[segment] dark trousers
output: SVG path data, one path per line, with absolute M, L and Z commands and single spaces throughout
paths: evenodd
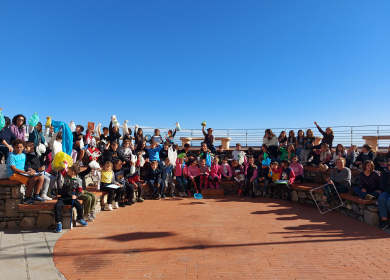
M 214 145 L 212 144 L 208 144 L 207 146 L 211 153 L 215 154 L 216 153 L 216 149 Z
M 195 186 L 191 179 L 189 177 L 188 179 L 188 190 L 192 190 L 191 189 L 195 190 Z M 197 177 L 194 177 L 197 188 L 199 189 L 200 181 L 200 176 L 195 176 Z
M 66 205 L 72 205 L 72 199 L 70 198 L 64 198 L 66 199 L 59 198 L 57 202 L 54 207 L 55 220 L 57 224 L 58 223 L 61 222 L 62 218 L 61 212 L 62 208 Z M 76 199 L 74 199 L 73 202 L 73 206 L 76 208 L 77 212 L 77 220 L 83 219 L 83 207 L 81 203 Z
M 187 180 L 182 176 L 178 176 L 180 177 L 176 177 L 176 180 L 178 184 L 178 188 L 179 192 L 185 192 L 186 190 L 187 184 Z
M 219 178 L 216 176 L 210 176 L 212 175 L 208 176 L 208 180 L 209 184 L 211 182 L 219 182 Z
M 295 182 L 297 182 L 301 183 L 305 180 L 304 179 L 303 175 L 297 175 L 295 178 Z
M 106 187 L 111 184 L 101 182 L 100 189 L 100 191 L 105 192 L 109 193 L 108 194 L 107 200 L 107 204 L 112 204 L 113 199 L 115 193 L 115 202 L 117 202 L 120 200 L 121 196 L 121 195 L 123 188 L 119 188 L 115 189 Z
M 268 157 L 273 158 L 277 158 L 278 154 L 278 146 L 269 146 L 268 150 L 270 154 L 270 156 Z
M 126 194 L 126 199 L 130 200 L 133 199 L 134 195 L 135 188 L 134 184 L 127 182 L 125 182 Z M 139 182 L 136 182 L 137 187 L 138 189 L 138 193 L 137 197 L 140 198 L 142 194 L 142 188 Z

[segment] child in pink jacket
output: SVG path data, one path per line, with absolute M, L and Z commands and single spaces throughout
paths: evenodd
M 233 180 L 233 172 L 231 167 L 228 163 L 228 160 L 225 156 L 222 161 L 223 163 L 220 168 L 220 178 L 223 180 Z
M 197 162 L 195 160 L 191 160 L 193 161 L 190 161 L 190 165 L 187 167 L 188 173 L 188 180 L 190 186 L 190 179 L 194 186 L 199 185 L 200 177 L 200 169 L 196 166 Z M 189 187 L 188 190 L 188 196 L 191 196 L 191 192 Z
M 202 184 L 204 181 L 204 189 L 207 189 L 208 187 L 208 180 L 210 172 L 209 169 L 206 165 L 206 161 L 205 159 L 201 159 L 200 162 L 200 168 L 199 166 L 200 172 L 200 180 L 199 189 L 202 189 Z
M 186 179 L 187 177 L 188 172 L 186 164 L 184 162 L 184 158 L 177 158 L 176 160 L 176 164 L 175 171 L 176 181 L 178 184 L 179 195 L 180 197 L 187 196 L 187 185 L 188 183 Z
M 210 172 L 209 181 L 209 187 L 211 188 L 215 188 L 212 183 L 214 181 L 216 184 L 216 188 L 219 189 L 219 183 L 221 180 L 221 175 L 220 171 L 221 167 L 219 164 L 219 158 L 216 156 L 215 156 L 212 163 Z

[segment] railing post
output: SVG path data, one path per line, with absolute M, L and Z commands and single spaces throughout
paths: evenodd
M 351 144 L 350 144 L 352 147 L 353 143 L 353 128 L 351 125 Z
M 246 148 L 248 146 L 247 141 L 247 137 L 248 133 L 246 129 Z
M 193 137 L 193 129 L 191 129 L 191 137 Z

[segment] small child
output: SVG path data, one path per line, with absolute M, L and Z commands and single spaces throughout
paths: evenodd
M 120 201 L 122 190 L 122 185 L 118 182 L 115 179 L 114 173 L 113 170 L 113 164 L 111 161 L 107 161 L 101 171 L 101 175 L 100 190 L 103 192 L 107 192 L 108 194 L 107 198 L 107 202 L 105 205 L 104 210 L 109 211 L 119 208 L 118 202 Z M 112 184 L 120 186 L 118 187 L 120 188 L 112 188 L 107 186 L 112 185 Z M 114 199 L 114 194 L 115 196 L 114 206 L 112 206 L 112 203 Z
M 132 144 L 130 139 L 125 139 L 127 140 L 123 140 L 122 146 L 118 148 L 118 149 L 123 155 L 126 159 L 126 163 L 127 163 L 131 160 L 131 156 L 133 152 L 133 148 L 134 148 Z M 127 166 L 129 166 L 128 164 Z
M 201 159 L 200 164 L 200 168 L 199 166 L 200 172 L 200 178 L 199 189 L 202 189 L 202 182 L 204 182 L 204 189 L 207 189 L 208 187 L 208 181 L 209 173 L 210 175 L 209 169 L 206 165 L 206 161 L 205 159 Z
M 290 144 L 286 147 L 288 148 L 280 147 L 279 150 L 281 154 L 279 158 L 281 160 L 287 159 L 291 159 L 295 154 L 295 150 L 294 145 Z
M 239 143 L 236 144 L 236 148 L 232 153 L 233 159 L 237 160 L 239 164 L 242 164 L 244 162 L 245 158 L 245 152 L 241 151 L 241 144 Z
M 231 163 L 232 167 L 232 171 L 234 178 L 235 183 L 238 190 L 238 195 L 239 197 L 243 196 L 242 192 L 243 192 L 245 180 L 245 175 L 244 167 L 243 165 L 239 165 L 237 160 L 233 160 Z
M 196 189 L 196 185 L 199 185 L 200 179 L 200 170 L 197 166 L 197 162 L 195 160 L 191 160 L 190 163 L 191 164 L 187 167 L 188 173 L 188 178 L 189 178 L 188 182 L 191 182 L 189 181 L 190 179 Z M 191 196 L 191 191 L 189 187 L 188 192 L 188 196 Z
M 213 182 L 215 182 L 217 190 L 218 188 L 219 190 L 219 184 L 221 181 L 221 175 L 220 170 L 221 166 L 219 164 L 219 158 L 216 156 L 215 156 L 212 163 L 210 173 L 210 175 L 208 179 L 210 188 L 215 188 L 212 183 Z
M 96 147 L 96 142 L 94 138 L 93 137 L 91 141 L 90 141 L 87 149 L 86 152 L 88 156 L 88 163 L 89 163 L 93 160 L 97 160 L 101 155 L 101 154 L 100 150 Z
M 298 161 L 298 156 L 296 155 L 295 154 L 292 158 L 292 163 L 290 166 L 290 168 L 294 171 L 295 177 L 295 181 L 297 181 L 300 183 L 302 183 L 304 179 L 304 171 L 303 167 Z
M 178 184 L 179 195 L 180 197 L 187 196 L 187 194 L 186 190 L 188 182 L 186 181 L 188 171 L 187 170 L 187 165 L 185 164 L 185 160 L 183 156 L 181 159 L 177 158 L 176 161 L 175 172 L 176 180 L 179 185 Z
M 210 153 L 211 152 L 208 148 L 206 143 L 204 142 L 202 142 L 200 152 L 199 150 L 197 160 L 199 164 L 202 159 L 206 159 L 207 153 Z
M 270 168 L 268 176 L 269 178 L 273 183 L 279 180 L 281 174 L 282 168 L 279 168 L 278 163 L 276 162 L 271 162 L 270 167 L 272 168 Z
M 166 198 L 165 194 L 168 187 L 170 187 L 170 197 L 175 197 L 174 193 L 175 187 L 175 185 L 173 181 L 173 173 L 174 167 L 170 162 L 169 158 L 167 156 L 164 161 L 164 165 L 160 168 L 162 168 L 162 180 L 164 183 L 164 188 L 162 192 L 162 198 Z
M 168 158 L 168 154 L 169 146 L 170 146 L 168 142 L 165 142 L 163 146 L 163 148 L 164 149 L 160 150 L 159 155 L 160 160 L 164 163 L 165 163 L 165 159 Z
M 254 159 L 253 157 L 249 157 L 247 161 L 245 156 L 244 164 L 245 168 L 245 187 L 244 194 L 242 195 L 246 196 L 249 195 L 249 188 L 253 182 L 253 184 L 254 184 L 251 197 L 253 198 L 257 195 L 258 196 L 262 195 L 261 194 L 257 179 L 258 175 L 258 172 L 257 167 L 254 163 Z M 257 193 L 255 195 L 255 188 L 257 189 Z
M 158 167 L 158 162 L 156 161 L 152 161 L 151 163 L 151 167 L 147 170 L 145 180 L 149 186 L 150 190 L 152 190 L 152 198 L 154 195 L 157 200 L 160 199 L 164 188 L 164 183 L 161 179 L 161 171 Z
M 114 161 L 118 159 L 124 162 L 123 164 L 125 164 L 127 161 L 126 157 L 124 156 L 120 150 L 118 150 L 118 146 L 119 146 L 118 142 L 116 142 L 114 141 L 107 145 L 105 149 L 105 154 L 106 162 L 108 161 L 112 163 L 114 163 Z
M 163 142 L 163 140 L 160 134 L 160 130 L 159 129 L 155 129 L 154 131 L 154 135 L 153 135 L 151 140 L 157 144 L 159 144 Z
M 281 171 L 280 175 L 279 180 L 288 180 L 289 184 L 289 185 L 284 185 L 284 190 L 286 194 L 286 199 L 289 200 L 291 199 L 291 190 L 290 185 L 293 184 L 295 179 L 295 175 L 293 170 L 289 167 L 291 163 L 289 160 L 286 159 L 281 161 Z M 275 191 L 276 195 L 277 193 L 280 199 L 284 197 L 280 189 L 280 185 L 277 185 Z
M 123 167 L 123 164 L 121 160 L 118 159 L 114 161 L 114 166 L 113 170 L 115 178 L 115 182 L 116 180 L 121 186 L 121 191 L 120 198 L 118 206 L 120 207 L 124 207 L 127 205 L 131 205 L 135 202 L 134 197 L 134 185 L 129 183 L 125 179 L 125 174 L 127 174 L 130 172 L 130 168 L 127 168 Z M 126 196 L 124 199 L 125 192 L 126 190 Z M 116 207 L 116 202 L 115 205 Z
M 226 157 L 226 153 L 223 149 L 223 147 L 221 144 L 218 148 L 218 152 L 217 150 L 216 155 L 219 159 L 219 163 L 220 162 L 222 163 L 224 158 Z
M 185 162 L 187 166 L 190 165 L 190 160 L 191 162 L 194 158 L 191 153 L 191 148 L 190 144 L 186 143 L 185 145 L 184 143 L 184 148 L 180 150 L 177 150 L 177 154 L 185 153 L 185 157 L 187 158 L 187 162 L 186 160 Z
M 25 197 L 22 204 L 27 204 L 32 205 L 36 203 L 33 201 L 44 202 L 45 200 L 39 197 L 39 193 L 42 187 L 44 180 L 44 176 L 42 175 L 36 176 L 36 170 L 25 166 L 26 160 L 26 156 L 23 152 L 26 145 L 25 141 L 19 139 L 15 139 L 12 143 L 13 148 L 13 152 L 8 155 L 7 162 L 7 175 L 9 178 L 9 180 L 14 180 L 26 185 Z M 34 195 L 32 196 L 33 191 L 34 191 Z
M 149 160 L 150 162 L 155 161 L 159 164 L 160 162 L 159 152 L 162 150 L 163 146 L 152 141 L 150 147 L 145 149 L 147 150 L 149 156 Z
M 260 165 L 262 166 L 258 166 L 258 179 L 261 184 L 261 181 L 264 185 L 263 186 L 263 194 L 261 195 L 266 196 L 267 194 L 267 190 L 269 177 L 268 176 L 270 169 L 268 165 Z
M 57 196 L 58 200 L 54 207 L 54 210 L 56 226 L 55 232 L 58 233 L 62 231 L 62 221 L 61 212 L 62 208 L 66 205 L 72 205 L 76 208 L 77 212 L 77 217 L 76 221 L 83 226 L 87 226 L 87 222 L 84 221 L 83 216 L 83 207 L 78 198 L 82 192 L 82 180 L 78 176 L 80 169 L 79 164 L 75 163 L 68 169 L 67 174 L 64 178 L 64 182 L 62 188 L 58 192 Z
M 222 164 L 220 170 L 221 179 L 224 180 L 232 180 L 233 178 L 232 169 L 230 165 L 228 164 L 228 160 L 226 157 L 222 159 Z

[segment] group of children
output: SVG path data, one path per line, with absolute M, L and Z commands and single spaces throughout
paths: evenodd
M 219 189 L 221 181 L 233 181 L 238 188 L 237 196 L 266 196 L 270 185 L 276 186 L 275 192 L 282 196 L 278 191 L 276 181 L 281 180 L 291 184 L 304 181 L 303 164 L 318 165 L 322 171 L 335 167 L 337 159 L 341 157 L 345 159 L 348 167 L 359 169 L 367 159 L 377 163 L 375 153 L 369 145 L 364 145 L 362 153 L 357 153 L 357 147 L 352 145 L 347 151 L 341 143 L 337 145 L 332 156 L 333 129 L 329 128 L 324 131 L 315 123 L 323 137 L 320 145 L 315 145 L 315 138 L 311 129 L 304 132 L 300 129 L 295 137 L 295 131 L 290 131 L 288 137 L 284 131 L 277 138 L 271 129 L 266 129 L 262 147 L 258 153 L 251 147 L 245 152 L 241 150 L 241 145 L 237 143 L 230 159 L 220 145 L 217 151 L 214 145 L 213 129 L 203 127 L 204 140 L 199 151 L 193 154 L 188 143 L 181 149 L 173 142 L 177 130 L 170 130 L 164 138 L 157 128 L 150 140 L 145 137 L 141 128 L 135 127 L 134 136 L 129 128 L 122 136 L 119 132 L 119 126 L 112 122 L 100 132 L 92 128 L 83 135 L 84 127 L 78 124 L 72 134 L 73 138 L 72 155 L 74 164 L 68 168 L 58 171 L 51 170 L 51 162 L 62 149 L 63 131 L 48 126 L 44 133 L 41 122 L 29 130 L 29 141 L 25 142 L 21 129 L 26 122 L 24 115 L 16 115 L 10 127 L 10 120 L 0 133 L 0 141 L 3 145 L 0 150 L 7 159 L 7 174 L 10 179 L 19 181 L 26 185 L 25 204 L 32 204 L 58 197 L 55 209 L 56 232 L 62 231 L 61 210 L 65 205 L 73 205 L 77 211 L 76 221 L 83 226 L 95 219 L 96 196 L 85 189 L 85 178 L 89 173 L 97 185 L 97 189 L 108 194 L 104 210 L 109 211 L 138 202 L 142 202 L 141 170 L 146 169 L 143 179 L 148 186 L 153 198 L 160 199 L 167 196 L 174 197 L 175 187 L 180 197 L 191 196 L 193 192 L 208 188 Z M 84 200 L 83 206 L 78 200 Z M 87 169 L 81 171 L 85 164 Z M 137 189 L 137 197 L 133 196 Z

